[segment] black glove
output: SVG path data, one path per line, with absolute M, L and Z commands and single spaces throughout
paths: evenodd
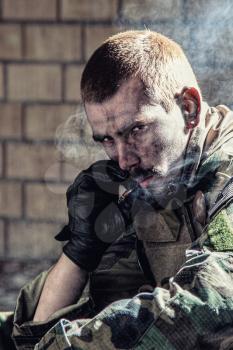
M 131 184 L 128 178 L 128 174 L 120 169 L 116 162 L 110 160 L 108 161 L 100 161 L 95 163 L 89 168 L 81 172 L 67 191 L 67 203 L 69 211 L 69 222 L 56 237 L 57 240 L 70 240 L 63 248 L 63 252 L 76 264 L 88 271 L 92 271 L 97 267 L 104 252 L 109 246 L 114 241 L 130 227 L 130 216 L 126 216 L 121 211 L 118 204 L 119 194 L 119 186 L 129 187 Z

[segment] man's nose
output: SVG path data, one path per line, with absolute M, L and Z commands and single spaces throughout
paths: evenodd
M 132 167 L 134 167 L 138 165 L 139 161 L 139 159 L 135 152 L 131 144 L 130 146 L 127 142 L 122 141 L 117 144 L 117 150 L 118 162 L 121 169 L 124 170 L 130 171 Z

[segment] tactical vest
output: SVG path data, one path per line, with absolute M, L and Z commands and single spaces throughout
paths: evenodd
M 170 276 L 174 276 L 185 261 L 185 252 L 191 245 L 202 233 L 208 217 L 208 212 L 215 202 L 217 197 L 233 173 L 233 115 L 226 107 L 221 106 L 217 109 L 211 108 L 207 115 L 207 119 L 211 117 L 215 118 L 215 122 L 204 133 L 204 128 L 197 130 L 190 142 L 188 153 L 191 159 L 200 159 L 192 164 L 190 169 L 185 169 L 182 184 L 186 189 L 182 195 L 179 188 L 177 194 L 172 197 L 178 199 L 178 205 L 170 203 L 164 210 L 155 210 L 151 207 L 144 208 L 135 219 L 134 225 L 139 242 L 138 247 L 139 262 L 146 275 L 153 278 L 155 285 L 164 287 Z M 224 119 L 225 124 L 221 134 L 218 132 Z M 192 184 L 185 182 L 185 175 L 189 182 L 193 172 Z M 208 149 L 206 144 L 209 137 Z M 223 133 L 227 129 L 228 132 Z

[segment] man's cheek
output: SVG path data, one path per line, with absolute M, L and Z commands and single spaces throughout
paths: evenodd
M 111 147 L 104 147 L 103 145 L 103 148 L 105 152 L 109 158 L 115 161 L 117 161 L 117 157 L 118 159 L 116 149 L 113 147 L 109 148 Z
M 141 147 L 140 154 L 138 154 L 141 160 L 141 164 L 144 169 L 151 169 L 158 163 L 160 163 L 160 155 L 150 144 L 150 147 Z

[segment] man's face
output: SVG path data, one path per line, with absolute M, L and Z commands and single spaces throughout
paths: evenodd
M 141 187 L 145 187 L 156 195 L 164 191 L 166 185 L 169 181 L 176 180 L 180 173 L 189 136 L 186 131 L 184 118 L 179 106 L 175 104 L 175 106 L 171 112 L 167 113 L 162 106 L 151 103 L 145 95 L 142 84 L 137 78 L 131 78 L 122 84 L 115 95 L 102 103 L 86 103 L 85 107 L 88 119 L 92 129 L 94 140 L 101 143 L 109 157 L 118 162 L 121 169 L 128 171 Z

